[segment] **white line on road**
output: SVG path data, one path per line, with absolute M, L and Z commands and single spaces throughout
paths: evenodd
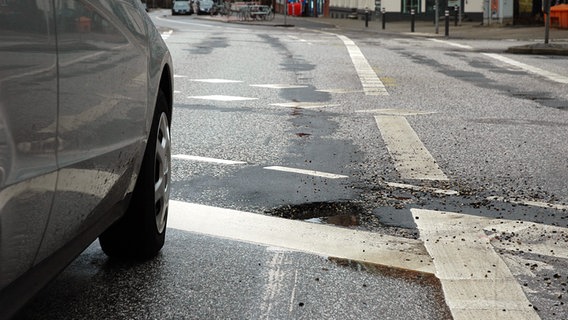
M 358 46 L 350 39 L 342 35 L 335 35 L 340 39 L 341 39 L 346 47 L 354 65 L 366 95 L 389 95 L 383 83 L 372 68 Z
M 358 110 L 354 112 L 361 113 L 372 113 L 384 115 L 401 116 L 427 115 L 436 113 L 438 112 L 430 111 L 418 111 L 414 110 L 394 109 L 371 109 L 367 110 Z
M 173 155 L 172 158 L 175 159 L 186 160 L 191 161 L 204 162 L 222 164 L 232 165 L 241 164 L 247 164 L 247 162 L 239 161 L 234 161 L 230 160 L 218 159 L 205 157 L 186 155 Z
M 518 204 L 537 207 L 554 209 L 559 210 L 568 210 L 568 205 L 554 204 L 543 202 L 527 200 L 517 200 L 507 199 L 503 197 L 499 197 L 493 196 L 491 197 L 487 197 L 487 200 L 498 201 L 506 202 L 507 203 Z
M 459 195 L 459 192 L 454 190 L 450 190 L 427 187 L 405 184 L 389 182 L 385 183 L 391 187 L 396 188 L 405 189 L 424 192 L 431 192 L 436 194 L 449 195 Z
M 457 43 L 452 42 L 444 40 L 430 38 L 431 41 L 448 45 L 460 48 L 469 50 L 473 50 L 473 47 L 472 47 L 468 45 L 464 45 Z
M 256 100 L 259 98 L 243 97 L 235 96 L 215 95 L 211 95 L 207 96 L 190 96 L 189 98 L 205 100 L 224 101 L 243 101 L 252 100 Z
M 284 172 L 295 173 L 313 176 L 326 178 L 331 179 L 335 179 L 348 178 L 348 176 L 318 171 L 293 168 L 278 166 L 271 166 L 267 167 L 264 167 L 264 169 Z
M 432 261 L 420 240 L 410 239 L 378 234 L 370 232 L 326 225 L 286 219 L 239 211 L 170 200 L 169 204 L 168 227 L 218 237 L 290 249 L 320 255 L 353 260 L 433 274 L 435 272 Z
M 395 163 L 395 167 L 403 179 L 434 180 L 440 180 L 444 181 L 448 180 L 447 176 L 443 173 L 432 156 L 428 151 L 408 122 L 403 116 L 375 116 L 376 122 L 389 152 Z
M 269 104 L 272 106 L 276 106 L 292 108 L 312 109 L 329 107 L 333 107 L 340 106 L 337 104 L 329 104 L 318 102 L 288 102 L 286 103 L 279 103 Z
M 233 83 L 242 83 L 243 81 L 238 80 L 220 79 L 191 79 L 191 81 L 196 82 L 212 83 L 216 84 Z
M 410 209 L 420 232 L 420 237 L 433 259 L 436 269 L 436 276 L 441 280 L 446 300 L 455 320 L 472 320 L 476 319 L 493 320 L 499 320 L 540 319 L 528 300 L 519 284 L 505 263 L 493 248 L 489 238 L 483 230 L 483 225 L 497 221 L 486 218 L 448 212 L 442 212 L 418 209 Z
M 484 55 L 508 64 L 522 69 L 529 72 L 539 75 L 557 83 L 568 84 L 568 77 L 567 77 L 554 73 L 535 67 L 522 63 L 506 57 L 498 54 L 488 53 L 484 53 Z

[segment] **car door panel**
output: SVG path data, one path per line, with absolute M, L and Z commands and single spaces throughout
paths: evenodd
M 59 143 L 56 138 L 57 117 L 57 74 L 55 30 L 52 1 L 5 1 L 0 8 L 0 202 L 0 290 L 31 267 L 39 248 L 48 219 L 56 184 L 56 152 Z
M 147 58 L 144 32 L 136 22 L 136 11 L 125 1 L 101 1 L 55 0 L 58 34 L 59 80 L 59 100 L 58 139 L 60 143 L 58 154 L 59 178 L 51 216 L 37 262 L 48 256 L 82 232 L 88 223 L 95 220 L 123 198 L 132 187 L 131 178 L 140 164 L 146 135 L 145 127 L 147 110 Z

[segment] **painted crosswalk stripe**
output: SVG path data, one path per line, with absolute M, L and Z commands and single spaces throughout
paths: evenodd
M 493 320 L 535 320 L 540 318 L 525 295 L 520 285 L 503 260 L 494 250 L 487 235 L 483 229 L 483 224 L 492 224 L 492 219 L 455 213 L 416 209 L 411 209 L 414 220 L 418 227 L 420 236 L 426 248 L 433 259 L 436 270 L 436 276 L 441 280 L 446 301 L 455 320 L 472 320 L 476 319 Z
M 448 181 L 447 177 L 441 170 L 432 156 L 421 141 L 416 133 L 411 127 L 406 119 L 401 116 L 380 116 L 375 116 L 376 122 L 389 152 L 395 163 L 395 167 L 403 179 L 430 180 Z
M 372 68 L 358 46 L 349 38 L 342 35 L 335 35 L 340 39 L 341 39 L 346 47 L 354 65 L 361 82 L 364 91 L 366 95 L 389 95 L 383 83 Z
M 278 166 L 271 166 L 267 167 L 264 167 L 264 169 L 284 172 L 301 174 L 331 179 L 335 179 L 348 178 L 348 176 L 318 171 L 293 168 Z
M 220 159 L 188 155 L 173 155 L 172 158 L 175 159 L 191 161 L 202 162 L 203 162 L 232 165 L 241 164 L 247 164 L 247 162 L 240 161 L 236 161 Z

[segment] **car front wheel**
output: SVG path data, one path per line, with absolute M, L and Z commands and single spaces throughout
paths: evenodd
M 170 189 L 171 151 L 170 122 L 167 111 L 168 104 L 164 94 L 160 91 L 157 102 L 149 138 L 146 148 L 141 168 L 128 209 L 124 216 L 101 235 L 98 240 L 104 252 L 111 257 L 124 257 L 142 259 L 149 259 L 156 255 L 164 245 L 167 219 Z

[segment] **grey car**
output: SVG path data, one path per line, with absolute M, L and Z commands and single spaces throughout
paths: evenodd
M 29 299 L 98 237 L 102 248 L 109 256 L 148 259 L 156 255 L 164 245 L 169 196 L 173 71 L 170 53 L 139 0 L 3 0 L 0 6 L 0 319 L 9 318 Z

